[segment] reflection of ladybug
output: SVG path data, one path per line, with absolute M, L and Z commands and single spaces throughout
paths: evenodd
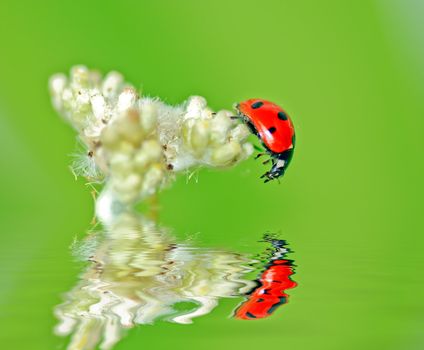
M 288 296 L 284 291 L 296 287 L 297 283 L 291 280 L 290 276 L 294 273 L 292 260 L 284 259 L 284 255 L 289 251 L 285 247 L 286 241 L 273 239 L 270 241 L 275 248 L 275 252 L 265 271 L 261 275 L 258 281 L 259 286 L 250 292 L 249 298 L 239 306 L 235 312 L 235 318 L 248 320 L 268 317 L 280 306 L 288 302 Z
M 261 99 L 250 99 L 236 105 L 240 117 L 247 125 L 251 130 L 262 142 L 267 151 L 266 153 L 260 153 L 257 157 L 267 154 L 270 154 L 272 165 L 271 169 L 262 176 L 266 178 L 265 182 L 275 179 L 283 176 L 292 158 L 295 144 L 295 133 L 293 124 L 285 111 L 277 105 L 271 102 Z

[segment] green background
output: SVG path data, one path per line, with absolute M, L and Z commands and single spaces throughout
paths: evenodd
M 161 221 L 182 237 L 199 232 L 201 245 L 255 253 L 264 247 L 257 242 L 265 230 L 277 231 L 290 242 L 298 268 L 295 278 L 300 287 L 290 291 L 291 301 L 269 319 L 249 323 L 227 318 L 237 300 L 225 299 L 215 311 L 187 326 L 163 323 L 135 328 L 115 349 L 214 349 L 218 348 L 353 349 L 421 349 L 424 345 L 424 305 L 422 237 L 422 172 L 424 75 L 423 2 L 399 0 L 323 1 L 76 1 L 1 1 L 0 6 L 0 336 L 3 349 L 63 349 L 67 341 L 51 334 L 55 321 L 51 309 L 62 300 L 60 295 L 75 284 L 80 267 L 73 261 L 69 247 L 75 236 L 83 236 L 93 215 L 93 201 L 83 180 L 75 181 L 67 166 L 76 146 L 74 131 L 53 112 L 47 89 L 48 76 L 80 63 L 106 72 L 113 69 L 122 72 L 127 80 L 169 103 L 179 103 L 194 94 L 205 96 L 213 109 L 230 108 L 234 102 L 253 97 L 262 97 L 282 104 L 293 118 L 297 133 L 297 148 L 292 165 L 281 183 L 263 184 L 258 178 L 266 169 L 252 159 L 229 171 L 201 170 L 198 183 L 182 177 L 161 195 Z

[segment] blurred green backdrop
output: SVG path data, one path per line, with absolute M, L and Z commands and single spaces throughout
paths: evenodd
M 134 329 L 115 349 L 198 349 L 234 348 L 337 349 L 421 349 L 424 345 L 422 328 L 424 321 L 422 234 L 422 176 L 424 72 L 423 2 L 410 0 L 310 1 L 187 1 L 4 1 L 0 2 L 0 260 L 1 278 L 0 339 L 4 349 L 63 349 L 67 340 L 54 337 L 52 308 L 61 300 L 60 295 L 74 285 L 79 268 L 72 259 L 68 248 L 75 236 L 83 236 L 93 214 L 93 201 L 82 179 L 76 183 L 68 168 L 76 144 L 74 131 L 53 112 L 47 89 L 47 80 L 54 72 L 68 72 L 71 66 L 80 63 L 106 72 L 113 69 L 122 72 L 127 80 L 169 103 L 179 103 L 194 94 L 205 96 L 213 108 L 230 108 L 234 102 L 251 97 L 262 97 L 282 104 L 292 116 L 297 130 L 297 148 L 293 163 L 282 183 L 263 184 L 258 178 L 265 169 L 253 159 L 230 171 L 200 171 L 198 183 L 181 176 L 175 185 L 161 195 L 161 221 L 182 237 L 199 232 L 201 244 L 254 253 L 262 247 L 256 242 L 266 230 L 278 231 L 290 242 L 298 268 L 296 278 L 300 286 L 291 292 L 291 302 L 269 319 L 256 322 L 235 321 L 227 318 L 236 300 L 224 300 L 212 314 L 196 320 L 193 327 L 162 323 Z

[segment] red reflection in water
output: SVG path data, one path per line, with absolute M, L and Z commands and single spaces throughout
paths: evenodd
M 266 269 L 261 275 L 258 281 L 259 285 L 249 295 L 248 299 L 239 306 L 235 312 L 234 318 L 247 320 L 264 318 L 269 316 L 279 307 L 288 302 L 288 294 L 284 291 L 296 287 L 297 283 L 291 280 L 290 276 L 294 274 L 293 261 L 288 259 L 284 259 L 285 254 L 288 252 L 285 248 L 285 241 L 281 240 L 270 240 L 275 248 L 275 252 Z

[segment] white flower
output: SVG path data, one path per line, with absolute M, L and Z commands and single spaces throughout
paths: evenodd
M 97 180 L 105 179 L 105 190 L 112 191 L 113 197 L 125 205 L 131 205 L 154 193 L 174 179 L 176 173 L 202 166 L 213 167 L 227 167 L 235 164 L 251 155 L 253 148 L 246 140 L 250 133 L 246 126 L 231 119 L 231 112 L 222 110 L 215 113 L 208 107 L 205 98 L 198 96 L 192 96 L 184 103 L 178 106 L 167 105 L 158 99 L 142 96 L 116 72 L 109 73 L 103 79 L 98 72 L 90 70 L 83 66 L 72 67 L 69 80 L 64 74 L 56 74 L 50 80 L 50 90 L 54 107 L 77 131 L 79 137 L 87 148 L 83 157 L 90 156 L 90 161 L 79 161 L 74 173 L 85 174 L 98 174 Z M 85 164 L 93 169 L 80 169 Z

